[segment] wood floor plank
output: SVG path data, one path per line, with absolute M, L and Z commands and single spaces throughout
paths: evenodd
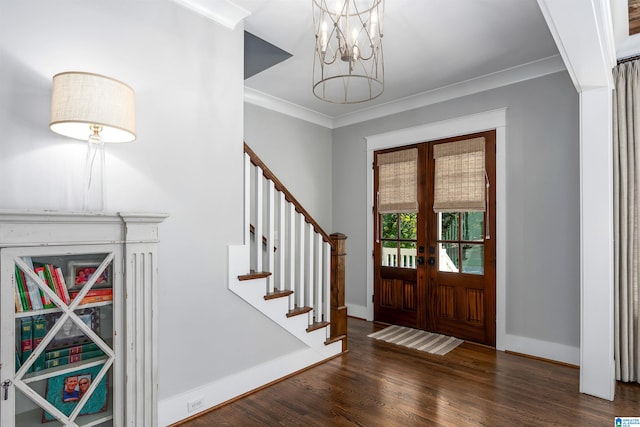
M 640 416 L 640 384 L 616 384 L 616 400 L 612 402 L 579 393 L 579 369 L 506 353 L 465 342 L 445 356 L 432 355 L 374 340 L 366 336 L 382 326 L 370 322 L 348 318 L 349 352 L 339 357 L 182 424 L 187 427 L 222 426 L 489 426 L 613 426 L 614 416 Z

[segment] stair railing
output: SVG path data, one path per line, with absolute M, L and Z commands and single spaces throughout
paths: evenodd
M 251 269 L 257 273 L 265 271 L 272 273 L 267 279 L 266 296 L 290 291 L 288 316 L 306 312 L 310 312 L 309 331 L 330 325 L 327 343 L 342 340 L 344 352 L 346 348 L 346 321 L 347 311 L 344 300 L 345 235 L 337 233 L 328 235 L 245 142 L 244 147 L 245 156 L 244 177 L 245 186 L 244 197 L 244 242 L 251 246 Z

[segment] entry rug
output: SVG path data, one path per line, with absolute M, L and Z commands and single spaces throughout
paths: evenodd
M 463 340 L 456 338 L 401 326 L 394 325 L 368 335 L 368 337 L 394 344 L 417 350 L 439 355 L 445 355 L 463 342 Z

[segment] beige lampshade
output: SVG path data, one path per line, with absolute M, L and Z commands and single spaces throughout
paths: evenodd
M 53 78 L 53 84 L 50 127 L 53 132 L 76 139 L 86 140 L 93 132 L 90 125 L 98 125 L 102 127 L 100 134 L 104 142 L 130 142 L 136 140 L 135 119 L 135 94 L 131 87 L 117 80 L 97 74 L 81 72 L 66 72 L 57 74 Z

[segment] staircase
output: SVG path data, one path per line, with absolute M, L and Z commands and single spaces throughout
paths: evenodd
M 306 345 L 307 365 L 318 363 L 346 351 L 346 308 L 344 304 L 344 244 L 347 237 L 341 234 L 327 235 L 249 147 L 245 143 L 244 182 L 244 245 L 229 246 L 229 268 L 228 287 L 233 292 Z

